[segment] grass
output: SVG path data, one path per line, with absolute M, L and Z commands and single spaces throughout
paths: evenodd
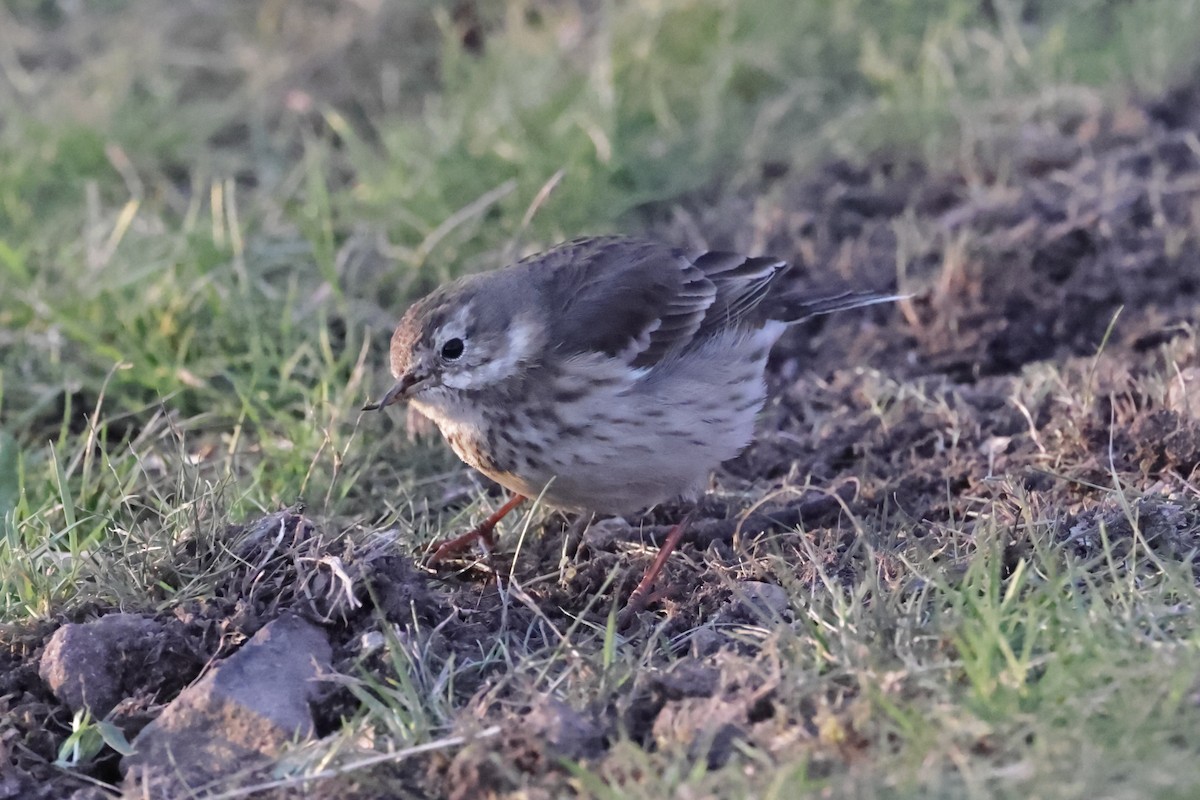
M 388 331 L 407 300 L 455 274 L 490 267 L 569 235 L 639 229 L 708 199 L 749 193 L 773 202 L 767 173 L 885 150 L 940 162 L 1066 105 L 1162 89 L 1194 67 L 1200 4 L 1188 0 L 1072 3 L 662 0 L 650 3 L 491 3 L 466 13 L 438 2 L 385 9 L 262 2 L 194 7 L 9 1 L 0 6 L 0 101 L 0 329 L 0 621 L 22 625 L 95 604 L 161 610 L 208 595 L 232 562 L 224 525 L 301 501 L 338 539 L 400 523 L 411 548 L 461 521 L 427 511 L 450 486 L 480 496 L 437 442 L 411 442 L 386 418 L 359 419 L 357 409 L 382 388 Z M 1141 535 L 1136 501 L 1148 490 L 1114 477 L 1102 500 L 1134 531 L 1129 549 L 1097 530 L 1099 546 L 1076 559 L 1053 536 L 1064 513 L 1020 492 L 981 500 L 979 519 L 950 519 L 938 533 L 963 551 L 857 550 L 852 586 L 829 570 L 800 581 L 793 560 L 822 554 L 762 550 L 745 569 L 786 587 L 795 619 L 766 618 L 740 632 L 757 656 L 730 656 L 719 671 L 774 681 L 775 717 L 805 724 L 755 732 L 727 766 L 714 766 L 665 734 L 656 750 L 620 738 L 602 763 L 569 760 L 558 779 L 591 796 L 793 796 L 800 786 L 842 797 L 1193 796 L 1200 782 L 1195 756 L 1197 646 L 1194 576 Z M 627 701 L 629 687 L 678 658 L 680 643 L 664 632 L 636 645 L 582 620 L 564 631 L 544 619 L 527 643 L 517 631 L 472 658 L 436 660 L 388 632 L 375 661 L 345 679 L 362 709 L 317 757 L 296 762 L 298 780 L 370 736 L 377 750 L 436 742 L 469 715 L 456 684 L 486 676 L 517 692 L 553 691 L 575 704 Z M 878 400 L 881 416 L 912 408 L 911 386 Z M 898 536 L 892 521 L 858 520 L 868 535 Z M 1054 374 L 1027 391 L 1051 394 L 1064 378 Z

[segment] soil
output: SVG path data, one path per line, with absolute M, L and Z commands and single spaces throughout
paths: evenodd
M 915 296 L 902 304 L 814 320 L 789 333 L 773 353 L 769 377 L 772 393 L 757 442 L 714 476 L 713 492 L 698 505 L 679 557 L 669 560 L 663 594 L 625 634 L 674 642 L 675 652 L 636 681 L 576 707 L 543 698 L 501 662 L 488 662 L 455 684 L 463 733 L 498 724 L 495 738 L 400 763 L 370 774 L 396 792 L 455 798 L 499 796 L 537 775 L 540 796 L 557 797 L 568 784 L 561 757 L 602 763 L 622 732 L 641 747 L 679 747 L 717 767 L 773 724 L 771 673 L 752 645 L 723 636 L 723 624 L 789 616 L 776 576 L 735 572 L 766 532 L 777 550 L 794 555 L 795 580 L 816 584 L 818 566 L 850 586 L 863 578 L 860 546 L 865 536 L 882 556 L 947 535 L 969 536 L 981 509 L 999 521 L 1029 505 L 1056 524 L 1063 549 L 1094 554 L 1102 525 L 1110 538 L 1132 535 L 1123 512 L 1107 500 L 1114 473 L 1147 494 L 1139 509 L 1154 546 L 1178 559 L 1197 552 L 1200 419 L 1194 393 L 1166 386 L 1166 364 L 1178 369 L 1178 386 L 1200 386 L 1196 332 L 1200 319 L 1200 80 L 1159 98 L 1091 112 L 1065 112 L 983 147 L 952 169 L 883 157 L 866 164 L 835 162 L 804 176 L 774 176 L 753 193 L 692 207 L 652 229 L 661 238 L 793 257 L 797 285 L 820 284 L 819 275 L 873 288 L 901 287 Z M 348 673 L 389 669 L 381 650 L 364 654 L 362 640 L 391 622 L 431 666 L 478 657 L 481 644 L 508 630 L 522 653 L 548 647 L 580 617 L 603 630 L 611 606 L 630 593 L 663 533 L 689 509 L 678 505 L 657 508 L 641 519 L 598 521 L 560 567 L 567 521 L 554 514 L 524 544 L 515 574 L 530 603 L 516 601 L 477 571 L 433 575 L 389 532 L 327 534 L 321 521 L 292 508 L 229 530 L 226 538 L 242 547 L 242 568 L 231 570 L 212 599 L 158 612 L 165 636 L 185 638 L 195 661 L 171 682 L 148 668 L 140 696 L 136 676 L 122 678 L 137 701 L 128 713 L 142 726 L 211 659 L 222 657 L 286 610 L 322 623 L 334 644 L 334 669 Z M 0 797 L 61 797 L 87 785 L 52 766 L 72 715 L 39 678 L 38 663 L 54 629 L 113 611 L 88 606 L 45 624 L 4 633 L 0 654 L 0 766 Z M 345 688 L 330 691 L 314 708 L 318 735 L 334 732 L 359 703 Z M 329 788 L 330 797 L 380 797 L 378 786 L 358 777 Z M 1065 405 L 1060 394 L 1036 389 L 1049 373 L 1085 389 Z M 120 780 L 112 760 L 97 763 L 92 778 Z M 822 724 L 817 710 L 789 723 L 810 731 Z M 1015 559 L 1027 544 L 1015 526 L 1006 547 Z M 852 731 L 843 740 L 843 759 L 855 757 Z

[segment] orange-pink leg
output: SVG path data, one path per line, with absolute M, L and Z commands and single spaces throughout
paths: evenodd
M 621 619 L 623 623 L 631 620 L 634 615 L 644 609 L 651 597 L 650 593 L 657 578 L 664 568 L 668 558 L 678 545 L 684 531 L 690 520 L 690 514 L 671 528 L 656 557 L 631 595 L 621 615 Z
M 494 548 L 495 541 L 493 531 L 498 522 L 527 498 L 520 495 L 514 494 L 504 504 L 474 529 L 440 544 L 428 560 L 427 564 L 431 567 L 470 548 L 478 540 L 482 540 L 489 551 Z

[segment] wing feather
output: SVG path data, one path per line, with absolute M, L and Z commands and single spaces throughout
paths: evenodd
M 572 241 L 538 257 L 531 265 L 542 279 L 542 296 L 554 310 L 549 339 L 564 354 L 598 352 L 623 359 L 635 369 L 654 365 L 670 354 L 682 351 L 731 326 L 762 324 L 751 312 L 762 302 L 786 263 L 772 258 L 750 258 L 726 252 L 689 253 L 650 241 L 620 236 Z

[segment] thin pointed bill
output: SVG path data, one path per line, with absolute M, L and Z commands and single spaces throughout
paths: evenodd
M 411 374 L 406 374 L 394 383 L 378 402 L 365 404 L 362 411 L 374 411 L 381 410 L 406 398 L 412 388 L 421 382 L 422 378 Z

